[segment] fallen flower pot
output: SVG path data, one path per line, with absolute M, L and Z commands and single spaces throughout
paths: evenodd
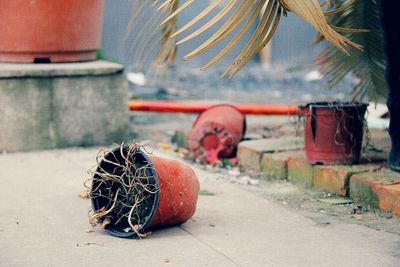
M 361 151 L 364 126 L 364 117 L 368 104 L 361 103 L 331 102 L 318 102 L 309 104 L 300 107 L 306 119 L 305 132 L 305 146 L 307 159 L 310 164 L 324 164 L 328 165 L 335 164 L 354 164 L 359 163 Z
M 120 147 L 107 153 L 99 163 L 93 177 L 90 195 L 94 212 L 89 218 L 92 224 L 102 224 L 108 233 L 117 237 L 127 238 L 144 236 L 148 231 L 160 228 L 182 224 L 192 217 L 195 212 L 199 188 L 199 181 L 191 167 L 176 160 L 171 160 L 145 154 L 139 147 L 133 145 Z
M 196 120 L 188 136 L 188 141 L 189 149 L 193 157 L 203 163 L 213 163 L 221 159 L 236 157 L 237 144 L 242 140 L 246 130 L 246 123 L 245 116 L 237 109 L 233 106 L 229 105 L 215 105 L 200 114 Z
M 100 46 L 102 21 L 103 0 L 65 0 L 61 1 L 49 0 L 37 0 L 33 1 L 19 0 L 0 0 L 0 34 L 1 38 L 0 47 L 0 62 L 7 62 L 41 63 L 87 61 L 96 59 L 96 53 Z

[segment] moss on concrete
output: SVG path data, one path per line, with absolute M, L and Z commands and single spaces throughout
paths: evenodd
M 332 165 L 330 166 L 315 166 L 313 170 L 313 185 L 318 188 L 322 189 L 344 196 L 349 196 L 349 192 L 350 188 L 349 184 L 350 182 L 350 178 L 355 174 L 366 172 L 367 167 L 362 165 L 345 166 L 339 165 Z
M 313 185 L 313 166 L 307 162 L 306 158 L 304 156 L 304 151 L 301 151 L 303 155 L 292 155 L 288 160 L 288 180 L 292 182 L 300 185 L 306 188 L 311 188 Z
M 350 196 L 354 201 L 363 203 L 368 204 L 371 208 L 378 209 L 379 207 L 379 198 L 377 194 L 375 192 L 372 186 L 367 181 L 363 181 L 362 178 L 360 179 L 353 178 L 350 184 Z
M 264 154 L 262 157 L 260 164 L 260 171 L 266 173 L 269 178 L 282 180 L 286 180 L 288 175 L 288 171 L 287 164 L 288 154 L 284 153 L 279 153 L 275 154 Z

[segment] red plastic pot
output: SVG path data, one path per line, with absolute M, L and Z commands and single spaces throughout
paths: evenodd
M 316 103 L 311 103 L 305 106 L 300 107 L 303 113 L 306 117 L 305 134 L 305 146 L 307 159 L 310 164 L 354 164 L 359 162 L 361 152 L 364 124 L 364 117 L 368 104 L 358 103 L 349 103 L 335 102 L 331 103 L 325 102 L 320 102 Z
M 199 189 L 199 180 L 191 167 L 178 161 L 166 159 L 154 156 L 149 156 L 140 150 L 135 157 L 135 163 L 141 166 L 149 166 L 148 170 L 154 179 L 149 179 L 149 183 L 154 183 L 155 188 L 158 188 L 157 193 L 149 195 L 151 202 L 145 215 L 142 219 L 141 227 L 137 230 L 140 234 L 150 230 L 182 224 L 191 218 L 195 212 Z M 118 173 L 117 168 L 111 162 L 115 162 L 124 163 L 124 158 L 129 147 L 123 147 L 122 151 L 124 157 L 121 156 L 121 149 L 118 148 L 107 154 L 100 163 L 97 171 L 112 173 Z M 110 205 L 110 199 L 103 197 L 99 197 L 97 193 L 104 189 L 107 185 L 99 183 L 99 180 L 94 180 L 92 187 L 91 197 L 93 209 L 95 212 Z M 126 238 L 136 237 L 137 233 L 123 231 L 127 224 L 123 222 L 117 225 L 112 222 L 105 227 L 107 232 L 114 236 Z M 118 187 L 113 188 L 112 190 L 118 190 Z
M 209 108 L 198 116 L 188 136 L 188 143 L 191 154 L 198 160 L 205 163 L 212 163 L 224 158 L 231 158 L 235 156 L 238 144 L 242 139 L 246 130 L 246 125 L 245 116 L 237 109 L 233 106 L 229 105 L 217 105 Z
M 21 62 L 30 63 L 35 62 L 39 63 L 62 62 L 87 61 L 96 59 L 96 52 L 100 45 L 102 20 L 103 0 L 37 0 L 33 1 L 21 0 L 0 0 L 0 34 L 1 38 L 0 47 L 0 61 L 5 62 Z
M 150 223 L 149 228 L 153 229 L 157 228 L 182 224 L 192 217 L 195 212 L 198 194 L 200 188 L 198 178 L 191 167 L 176 160 L 170 160 L 154 156 L 150 156 L 151 160 L 158 175 L 160 190 L 158 207 Z

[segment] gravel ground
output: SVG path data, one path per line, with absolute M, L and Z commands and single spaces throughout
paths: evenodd
M 224 69 L 220 68 L 214 68 L 203 70 L 196 68 L 180 69 L 172 69 L 169 73 L 157 75 L 153 73 L 147 74 L 145 86 L 131 86 L 132 91 L 137 97 L 169 99 L 218 100 L 237 102 L 264 103 L 289 104 L 303 104 L 309 102 L 318 101 L 341 100 L 343 101 L 351 99 L 348 96 L 355 80 L 351 77 L 347 77 L 339 84 L 334 88 L 330 89 L 327 81 L 323 78 L 319 77 L 314 66 L 295 66 L 291 67 L 273 66 L 263 66 L 259 64 L 251 64 L 240 72 L 233 79 L 221 78 L 218 76 L 223 73 Z

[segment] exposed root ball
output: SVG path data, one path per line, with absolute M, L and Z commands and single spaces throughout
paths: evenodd
M 158 184 L 157 175 L 148 157 L 141 151 L 140 147 L 135 145 L 127 146 L 122 145 L 112 151 L 100 151 L 97 160 L 97 166 L 96 170 L 92 172 L 91 184 L 89 197 L 92 199 L 93 209 L 89 216 L 89 221 L 93 226 L 97 225 L 101 225 L 106 229 L 110 231 L 116 231 L 128 233 L 134 233 L 141 238 L 144 234 L 141 230 L 146 227 L 150 220 L 158 201 Z

